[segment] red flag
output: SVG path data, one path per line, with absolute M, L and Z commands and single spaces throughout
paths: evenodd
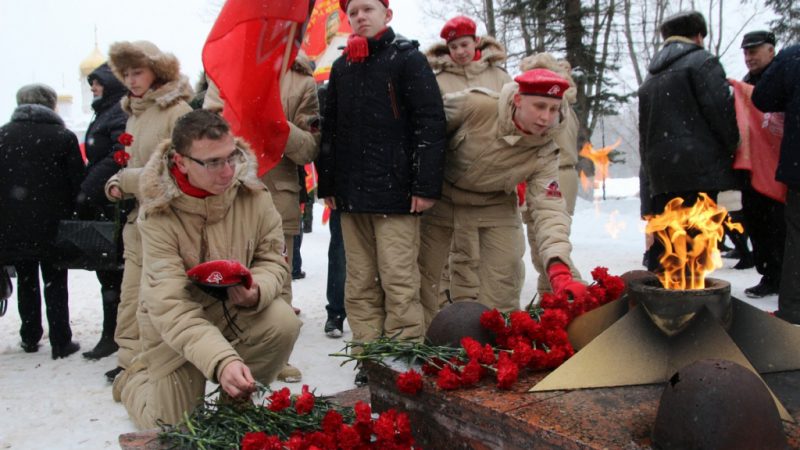
M 304 36 L 302 48 L 311 61 L 315 62 L 314 78 L 319 83 L 329 79 L 332 63 L 343 53 L 339 47 L 343 47 L 352 31 L 345 13 L 341 10 L 339 0 L 317 0 L 314 5 L 314 9 L 310 16 Z
M 258 175 L 262 175 L 277 164 L 281 157 L 289 134 L 289 129 L 281 103 L 279 82 L 281 70 L 291 66 L 299 48 L 300 41 L 292 38 L 300 35 L 299 25 L 305 21 L 308 13 L 309 0 L 227 0 L 222 9 L 206 41 L 202 55 L 206 74 L 218 87 L 224 103 L 223 116 L 231 125 L 233 134 L 242 137 L 250 143 L 258 159 L 259 166 Z
M 784 115 L 780 113 L 763 113 L 752 104 L 751 96 L 754 86 L 729 78 L 729 83 L 733 86 L 737 123 L 740 134 L 740 142 L 736 152 L 733 167 L 737 169 L 751 171 L 751 186 L 758 192 L 774 200 L 784 203 L 788 186 L 774 179 L 779 160 L 780 146 L 783 135 L 783 127 Z

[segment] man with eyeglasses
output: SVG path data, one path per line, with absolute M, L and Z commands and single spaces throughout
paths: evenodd
M 255 389 L 256 383 L 269 384 L 286 364 L 299 333 L 300 323 L 290 306 L 279 298 L 289 269 L 282 253 L 284 247 L 281 219 L 266 188 L 256 177 L 256 161 L 245 144 L 232 136 L 228 125 L 221 116 L 206 110 L 196 110 L 177 120 L 171 140 L 163 142 L 142 171 L 139 224 L 143 252 L 142 303 L 137 314 L 143 351 L 120 377 L 126 377 L 120 397 L 135 424 L 142 429 L 155 427 L 160 423 L 175 424 L 203 399 L 206 380 L 219 383 L 227 396 L 246 399 Z M 207 279 L 219 282 L 216 297 L 191 281 L 187 271 L 206 262 L 221 263 L 219 273 L 213 271 Z M 231 265 L 238 267 L 248 276 L 227 283 L 232 275 L 223 268 Z

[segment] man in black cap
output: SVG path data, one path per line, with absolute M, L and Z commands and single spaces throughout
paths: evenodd
M 774 58 L 775 52 L 776 39 L 774 33 L 761 30 L 750 32 L 744 35 L 741 46 L 743 50 L 746 65 L 748 69 L 748 73 L 742 80 L 754 86 L 759 81 L 761 75 Z
M 758 284 L 744 290 L 746 295 L 751 298 L 759 298 L 777 294 L 780 284 L 786 228 L 784 220 L 784 204 L 761 193 L 754 189 L 749 176 L 745 179 L 746 185 L 742 190 L 742 201 L 745 229 L 749 234 L 753 247 L 753 254 L 757 271 L 762 277 Z M 774 58 L 776 39 L 772 32 L 760 30 L 745 34 L 741 44 L 748 72 L 742 81 L 755 86 Z M 754 152 L 767 149 L 753 148 Z
M 715 200 L 718 191 L 739 189 L 739 183 L 733 169 L 733 158 L 739 137 L 732 94 L 724 70 L 716 57 L 704 49 L 703 41 L 707 33 L 706 21 L 700 12 L 686 11 L 668 17 L 659 27 L 665 44 L 655 55 L 648 68 L 649 74 L 638 91 L 639 105 L 640 154 L 641 158 L 640 183 L 641 212 L 643 217 L 661 214 L 669 200 L 680 197 L 686 206 L 693 205 L 702 191 Z M 660 269 L 660 257 L 665 249 L 658 239 L 649 250 L 648 269 L 655 272 Z

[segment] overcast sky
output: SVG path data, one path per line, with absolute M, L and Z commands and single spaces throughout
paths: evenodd
M 222 0 L 0 0 L 0 38 L 4 66 L 0 72 L 0 123 L 5 123 L 15 108 L 15 91 L 24 84 L 42 82 L 51 85 L 61 94 L 72 94 L 75 100 L 74 111 L 80 111 L 80 84 L 86 81 L 79 76 L 79 63 L 89 55 L 94 46 L 95 26 L 100 50 L 106 55 L 111 43 L 122 40 L 151 40 L 163 50 L 176 54 L 182 65 L 182 71 L 195 84 L 201 70 L 201 50 Z M 420 8 L 424 1 L 441 1 L 437 0 L 393 0 L 390 5 L 396 14 L 392 24 L 397 32 L 421 41 L 423 49 L 436 41 L 441 24 L 425 17 Z M 721 59 L 731 77 L 741 78 L 746 71 L 737 44 Z M 726 14 L 727 23 L 734 27 L 736 22 L 751 14 L 744 8 L 738 8 L 730 14 Z M 764 28 L 769 17 L 766 13 L 749 24 L 748 29 Z
M 195 83 L 202 68 L 201 59 L 202 47 L 215 18 L 215 12 L 223 0 L 0 0 L 0 40 L 4 67 L 0 71 L 0 125 L 8 120 L 16 105 L 15 96 L 17 89 L 24 84 L 42 82 L 52 86 L 60 93 L 71 94 L 75 97 L 74 111 L 80 110 L 80 84 L 86 81 L 79 76 L 79 63 L 93 51 L 95 25 L 100 49 L 105 56 L 111 43 L 123 40 L 151 40 L 163 50 L 173 52 L 179 59 L 184 73 Z M 438 33 L 427 33 L 416 6 L 422 0 L 397 0 L 391 3 L 395 14 L 394 26 L 398 32 L 423 40 L 423 35 L 428 35 L 427 42 L 431 43 Z

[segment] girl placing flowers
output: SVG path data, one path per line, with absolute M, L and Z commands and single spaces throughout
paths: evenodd
M 170 137 L 175 121 L 184 114 L 192 110 L 187 102 L 193 93 L 187 78 L 180 74 L 180 63 L 174 55 L 162 52 L 156 45 L 147 41 L 123 42 L 112 43 L 109 53 L 109 64 L 115 76 L 123 82 L 129 91 L 121 102 L 122 108 L 128 115 L 125 132 L 130 136 L 131 142 L 127 149 L 130 156 L 126 166 L 106 183 L 106 195 L 112 200 L 134 197 L 138 194 L 139 172 L 161 141 Z M 129 367 L 138 347 L 139 332 L 136 318 L 141 270 L 141 241 L 135 222 L 139 210 L 135 209 L 129 214 L 123 231 L 124 253 L 125 262 L 115 340 L 119 346 L 118 367 L 105 375 L 112 380 L 123 370 Z M 114 395 L 117 401 L 126 376 L 115 381 Z

